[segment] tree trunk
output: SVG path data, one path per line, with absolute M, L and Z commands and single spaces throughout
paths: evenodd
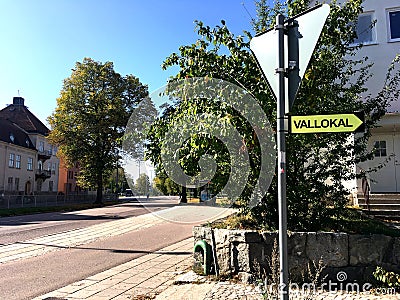
M 95 204 L 103 204 L 102 199 L 103 201 L 103 180 L 102 175 L 99 175 L 97 185 L 97 190 Z
M 181 194 L 181 198 L 180 203 L 187 203 L 187 191 L 186 186 L 182 186 Z

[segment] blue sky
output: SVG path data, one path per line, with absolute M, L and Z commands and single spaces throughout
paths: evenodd
M 251 15 L 255 17 L 254 0 L 171 0 L 167 1 L 157 0 L 34 0 L 0 0 L 0 109 L 13 102 L 12 97 L 20 95 L 25 98 L 25 105 L 44 122 L 56 107 L 56 100 L 62 87 L 63 79 L 70 76 L 76 61 L 81 61 L 86 56 L 102 62 L 112 61 L 116 71 L 123 75 L 132 74 L 138 77 L 145 84 L 149 85 L 149 93 L 164 85 L 169 76 L 174 74 L 178 70 L 163 71 L 160 66 L 164 59 L 173 52 L 177 52 L 180 45 L 184 45 L 195 42 L 197 35 L 194 30 L 194 20 L 200 20 L 212 27 L 220 23 L 221 18 L 226 20 L 228 27 L 236 34 L 242 34 L 243 29 L 250 30 L 250 17 L 242 5 L 243 2 Z

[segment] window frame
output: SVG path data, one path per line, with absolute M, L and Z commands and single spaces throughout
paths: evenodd
M 14 183 L 15 191 L 19 191 L 20 184 L 18 183 L 20 183 L 20 179 L 17 177 L 15 178 L 14 179 Z
M 29 171 L 33 171 L 33 159 L 32 157 L 28 157 L 27 160 L 27 170 Z
M 44 153 L 45 145 L 44 141 L 39 141 L 38 151 L 41 153 Z
M 8 177 L 8 181 L 7 190 L 9 191 L 13 191 L 13 177 Z
M 14 168 L 15 166 L 15 153 L 9 153 L 9 160 L 8 167 L 10 168 Z
M 17 154 L 15 158 L 15 168 L 17 169 L 21 169 L 21 155 Z
M 371 32 L 371 41 L 359 42 L 361 41 L 352 41 L 354 42 L 350 45 L 352 46 L 365 45 L 374 45 L 378 44 L 377 38 L 376 25 L 376 24 L 370 28 Z M 361 13 L 358 17 L 356 28 L 356 32 L 357 31 L 358 21 L 361 16 L 365 16 L 367 15 L 371 16 L 371 23 L 377 22 L 377 20 L 375 16 L 375 11 L 368 11 Z
M 387 8 L 386 10 L 387 32 L 388 41 L 389 43 L 396 42 L 400 42 L 400 37 L 396 38 L 392 38 L 391 33 L 391 26 L 390 13 L 394 12 L 398 12 L 400 15 L 400 7 L 395 7 L 391 8 Z
M 386 140 L 376 140 L 378 141 L 374 141 L 373 151 L 374 155 L 374 157 L 387 157 L 387 144 Z

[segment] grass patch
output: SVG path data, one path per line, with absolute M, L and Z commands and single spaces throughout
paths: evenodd
M 0 209 L 0 217 L 4 217 L 24 215 L 37 214 L 41 213 L 58 212 L 65 212 L 76 211 L 101 207 L 115 205 L 121 203 L 118 201 L 107 201 L 100 205 L 92 203 L 78 204 L 72 204 L 60 206 L 36 207 L 26 207 L 16 208 L 4 209 Z
M 350 208 L 346 208 L 339 217 L 331 216 L 324 224 L 323 223 L 318 231 L 335 232 L 343 232 L 353 234 L 382 234 L 395 237 L 400 237 L 400 229 L 393 227 L 390 222 L 386 222 L 369 217 L 361 213 L 360 209 Z M 278 228 L 269 227 L 262 225 L 260 221 L 250 215 L 237 214 L 233 214 L 224 219 L 213 222 L 207 225 L 213 228 L 226 229 L 241 229 L 248 230 L 271 231 L 276 231 Z M 306 228 L 297 231 L 316 231 L 314 230 L 309 230 Z

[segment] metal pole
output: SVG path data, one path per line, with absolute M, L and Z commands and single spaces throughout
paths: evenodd
M 139 169 L 138 182 L 141 182 L 139 181 L 140 177 L 140 166 L 141 162 L 139 158 L 139 162 L 138 160 L 139 164 L 138 167 L 139 165 Z M 138 190 L 138 197 L 140 201 L 140 190 Z
M 277 71 L 279 79 L 278 86 L 279 88 L 277 106 L 277 129 L 278 163 L 278 199 L 279 221 L 279 243 L 280 265 L 280 286 L 279 291 L 281 300 L 289 300 L 288 279 L 288 265 L 287 242 L 287 215 L 286 192 L 286 157 L 285 134 L 285 75 L 284 52 L 284 40 L 285 36 L 284 19 L 283 15 L 279 14 L 276 18 L 276 29 L 278 32 L 278 67 Z
M 118 201 L 119 189 L 119 169 L 118 162 L 117 160 L 116 167 L 116 195 Z

